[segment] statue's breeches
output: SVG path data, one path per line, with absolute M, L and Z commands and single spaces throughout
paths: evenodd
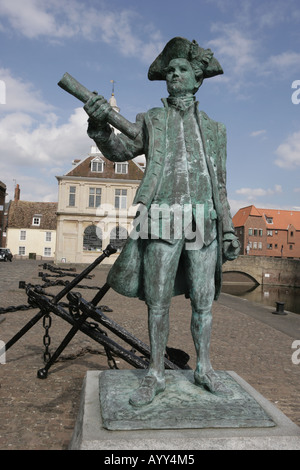
M 209 246 L 204 246 L 200 249 L 187 249 L 189 245 L 184 238 L 177 240 L 175 244 L 170 244 L 158 239 L 145 241 L 145 246 L 143 259 L 144 267 L 144 287 L 146 304 L 151 307 L 168 308 L 170 304 L 173 292 L 176 275 L 178 269 L 184 269 L 184 275 L 187 283 L 192 306 L 193 310 L 198 311 L 205 309 L 210 308 L 214 299 L 215 289 L 215 274 L 217 259 L 217 240 L 214 240 Z

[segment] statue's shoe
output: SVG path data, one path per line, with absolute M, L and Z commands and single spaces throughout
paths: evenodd
M 129 400 L 129 402 L 132 406 L 139 407 L 144 406 L 151 403 L 157 394 L 165 390 L 165 379 L 158 380 L 154 375 L 148 375 L 143 378 L 138 388 L 134 391 Z
M 199 386 L 203 387 L 212 393 L 216 394 L 217 395 L 224 395 L 229 396 L 233 393 L 230 388 L 229 388 L 220 380 L 218 376 L 214 371 L 210 371 L 205 374 L 201 374 L 195 370 L 194 374 L 195 384 Z

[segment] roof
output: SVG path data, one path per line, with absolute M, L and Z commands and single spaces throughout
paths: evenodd
M 83 177 L 106 179 L 134 180 L 141 181 L 144 174 L 142 168 L 138 164 L 133 161 L 128 161 L 128 173 L 115 173 L 115 167 L 116 163 L 112 162 L 105 158 L 102 154 L 98 153 L 99 154 L 91 155 L 82 160 L 66 174 L 66 176 Z M 104 171 L 100 173 L 101 172 L 91 172 L 91 161 L 97 158 L 100 159 L 104 162 Z
M 257 210 L 255 206 L 251 205 L 240 209 L 239 210 L 234 216 L 232 219 L 235 227 L 240 227 L 244 225 L 249 216 L 255 216 L 262 217 L 262 214 Z
M 239 209 L 239 210 L 234 216 L 232 220 L 235 227 L 239 227 L 244 226 L 248 217 L 263 217 L 267 227 L 271 229 L 287 230 L 290 224 L 297 230 L 300 230 L 300 211 L 296 211 L 276 209 L 267 209 L 257 208 L 252 205 L 247 207 Z M 272 223 L 267 223 L 266 217 L 272 218 Z
M 258 209 L 262 214 L 273 219 L 273 223 L 271 224 L 266 223 L 268 228 L 273 228 L 287 230 L 290 224 L 297 230 L 300 230 L 300 211 L 296 211 L 276 209 Z
M 18 201 L 12 201 L 10 204 L 8 216 L 8 228 L 16 228 L 25 229 L 25 228 L 45 230 L 56 230 L 56 222 L 57 202 L 38 202 L 22 201 Z M 33 216 L 40 216 L 40 226 L 32 226 Z

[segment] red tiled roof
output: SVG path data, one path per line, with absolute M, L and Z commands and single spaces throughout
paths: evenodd
M 239 209 L 239 211 L 234 215 L 233 219 L 233 223 L 235 227 L 240 227 L 245 225 L 245 223 L 249 216 L 254 216 L 263 217 L 267 227 L 280 230 L 287 230 L 290 224 L 297 230 L 300 230 L 300 211 L 295 211 L 276 209 L 265 209 L 257 208 L 252 205 L 247 207 Z M 266 217 L 271 217 L 274 223 L 267 223 Z
M 278 229 L 287 230 L 290 224 L 297 230 L 300 230 L 300 211 L 295 211 L 275 209 L 258 209 L 262 215 L 273 218 L 273 222 L 271 225 L 266 222 L 267 228 L 274 228 Z
M 256 216 L 260 217 L 263 215 L 259 213 L 259 211 L 255 208 L 256 207 L 252 205 L 239 209 L 239 210 L 234 216 L 232 220 L 235 227 L 239 227 L 243 226 L 250 215 L 252 216 Z

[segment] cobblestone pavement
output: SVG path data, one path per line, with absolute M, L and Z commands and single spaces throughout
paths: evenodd
M 73 430 L 79 407 L 80 393 L 86 371 L 108 369 L 108 363 L 103 347 L 82 333 L 77 334 L 50 370 L 48 378 L 44 380 L 37 378 L 37 372 L 43 365 L 43 342 L 44 328 L 41 320 L 31 328 L 6 354 L 6 364 L 0 364 L 0 450 L 62 450 L 67 449 Z M 214 322 L 211 346 L 211 358 L 215 370 L 233 370 L 287 415 L 294 422 L 300 426 L 300 366 L 292 363 L 292 344 L 295 339 L 300 339 L 300 316 L 293 314 L 282 316 L 272 315 L 272 309 L 263 308 L 241 299 L 234 299 L 224 294 L 214 305 Z M 19 281 L 35 284 L 44 284 L 38 273 L 43 270 L 42 261 L 30 260 L 15 260 L 11 263 L 0 263 L 0 308 L 27 304 L 26 292 L 19 288 Z M 110 290 L 105 296 L 101 303 L 109 306 L 113 311 L 107 315 L 144 342 L 148 343 L 146 309 L 142 301 L 123 297 Z M 195 355 L 190 333 L 190 304 L 183 296 L 173 299 L 170 315 L 171 328 L 169 346 L 182 349 L 190 355 L 189 367 L 194 367 Z M 9 312 L 0 316 L 0 340 L 6 342 L 32 318 L 37 310 Z M 59 317 L 52 315 L 52 325 L 50 329 L 51 347 L 53 353 L 71 327 Z M 82 281 L 80 285 L 101 286 L 105 281 L 109 266 L 101 265 L 93 271 L 94 278 Z M 91 300 L 96 291 L 89 289 L 78 289 L 86 300 Z M 119 369 L 131 368 L 126 362 L 117 359 Z M 58 293 L 62 286 L 48 288 L 47 292 Z M 76 266 L 77 274 L 84 268 Z

